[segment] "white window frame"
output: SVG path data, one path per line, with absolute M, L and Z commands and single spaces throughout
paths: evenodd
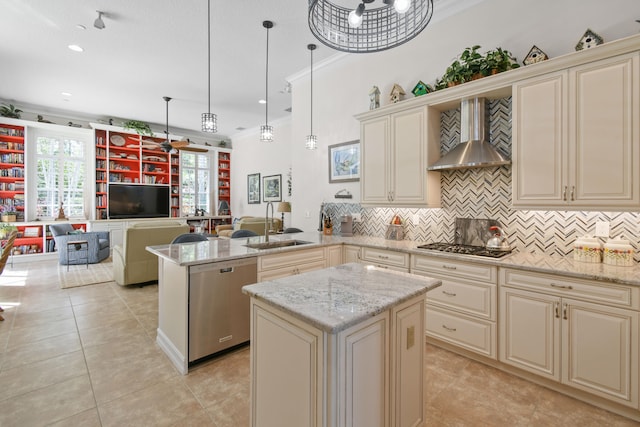
M 27 130 L 27 140 L 25 151 L 27 166 L 26 188 L 25 213 L 25 221 L 57 219 L 58 209 L 50 216 L 37 216 L 38 178 L 38 164 L 37 143 L 39 137 L 57 138 L 61 139 L 68 138 L 84 143 L 84 163 L 82 207 L 83 211 L 82 215 L 70 216 L 67 209 L 64 214 L 70 219 L 88 219 L 92 211 L 91 202 L 94 192 L 92 175 L 94 171 L 95 148 L 93 144 L 93 130 L 87 129 L 65 128 L 61 126 L 47 125 L 34 126 L 28 125 Z
M 215 201 L 212 196 L 213 192 L 214 176 L 215 172 L 214 157 L 213 152 L 209 151 L 205 153 L 184 151 L 180 151 L 180 211 L 182 216 L 191 216 L 195 215 L 195 209 L 204 209 L 209 215 L 212 211 L 211 208 Z M 194 197 L 196 201 L 195 206 L 188 206 L 184 203 L 188 202 L 184 194 L 192 194 L 185 192 L 185 175 L 188 170 L 194 170 L 195 186 Z M 196 159 L 195 167 L 185 166 L 183 159 L 184 155 L 189 155 L 200 156 L 206 156 L 208 163 L 208 168 L 200 168 Z M 200 186 L 198 172 L 205 170 L 208 172 L 208 178 L 206 184 L 206 191 L 198 192 L 197 190 Z M 207 201 L 203 204 L 198 204 L 198 194 L 206 196 Z

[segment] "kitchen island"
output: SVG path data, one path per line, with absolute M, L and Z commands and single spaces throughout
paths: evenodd
M 275 426 L 402 425 L 419 426 L 424 424 L 424 375 L 423 370 L 425 314 L 425 292 L 440 285 L 439 280 L 385 270 L 361 264 L 352 263 L 243 287 L 243 291 L 251 296 L 251 426 Z

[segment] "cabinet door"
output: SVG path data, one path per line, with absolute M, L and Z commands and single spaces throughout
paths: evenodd
M 424 298 L 418 298 L 404 306 L 394 308 L 392 312 L 391 349 L 391 406 L 391 425 L 399 427 L 413 427 L 422 426 L 424 422 L 424 333 L 425 317 Z
M 337 425 L 342 427 L 353 426 L 387 426 L 389 414 L 389 312 L 385 311 L 338 334 L 338 378 L 343 379 L 344 383 L 339 382 L 338 391 L 339 420 Z
M 353 246 L 345 245 L 343 248 L 343 263 L 345 263 L 360 262 L 360 252 L 361 248 L 358 246 Z
M 573 143 L 569 157 L 571 168 L 571 174 L 575 179 L 575 199 L 577 204 L 588 206 L 619 207 L 639 206 L 640 202 L 640 188 L 637 184 L 640 179 L 640 142 L 638 114 L 638 104 L 640 96 L 638 53 L 595 62 L 572 69 L 570 76 L 570 99 L 576 103 L 569 120 L 570 139 Z
M 384 116 L 361 123 L 361 169 L 362 175 L 360 180 L 361 184 L 361 199 L 362 203 L 376 204 L 388 204 L 390 199 L 389 188 L 389 164 L 387 161 L 389 154 L 389 116 Z
M 405 204 L 426 203 L 426 176 L 425 109 L 412 109 L 391 115 L 392 141 L 390 148 L 390 196 L 394 204 Z
M 540 294 L 502 287 L 500 291 L 499 324 L 500 332 L 499 357 L 500 361 L 554 380 L 560 381 L 560 318 L 559 314 L 560 306 L 560 298 L 548 295 Z
M 512 186 L 514 207 L 554 206 L 565 205 L 567 192 L 567 169 L 565 165 L 567 153 L 567 82 L 567 72 L 559 72 L 523 81 L 513 86 L 513 165 Z
M 637 409 L 638 398 L 638 312 L 615 308 L 568 299 L 562 299 L 563 333 L 563 352 L 562 381 L 572 386 Z
M 331 267 L 336 266 L 342 264 L 342 249 L 341 245 L 335 245 L 337 246 L 332 246 L 325 248 L 326 254 L 325 259 L 326 257 L 326 267 Z

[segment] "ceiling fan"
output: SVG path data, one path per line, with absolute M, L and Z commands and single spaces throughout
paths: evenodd
M 180 150 L 196 152 L 207 152 L 207 149 L 190 146 L 191 142 L 188 138 L 180 141 L 170 141 L 169 127 L 168 122 L 168 103 L 173 98 L 166 96 L 162 97 L 166 103 L 166 140 L 162 142 L 158 142 L 147 139 L 142 139 L 140 147 L 147 149 L 161 149 L 165 152 L 170 152 L 173 150 Z

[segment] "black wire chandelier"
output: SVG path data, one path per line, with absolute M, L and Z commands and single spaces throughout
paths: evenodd
M 336 4 L 336 0 L 309 0 L 309 10 L 308 19 L 310 30 L 318 40 L 329 47 L 341 51 L 355 53 L 366 53 L 382 51 L 398 46 L 416 37 L 430 22 L 433 12 L 433 0 L 377 0 L 377 4 L 373 4 L 376 0 L 364 0 L 354 9 Z

